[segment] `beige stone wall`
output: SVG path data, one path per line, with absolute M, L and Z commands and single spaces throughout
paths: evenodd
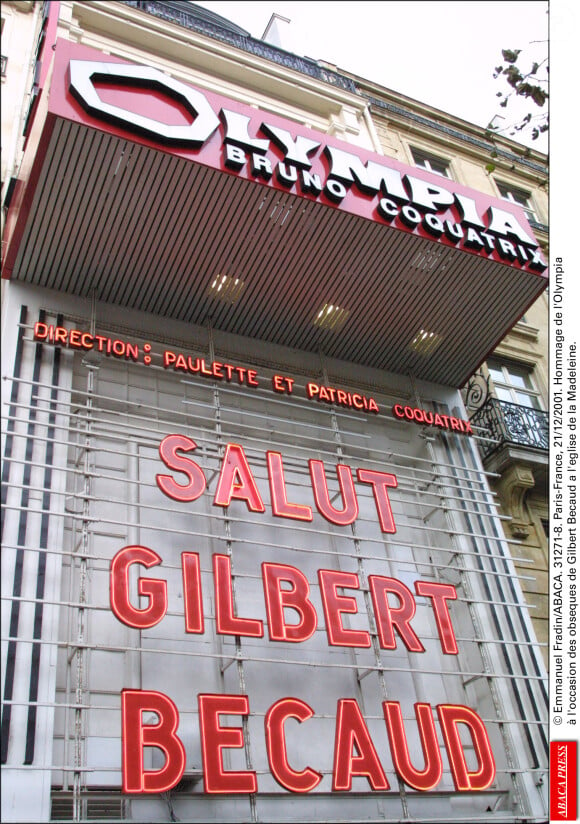
M 498 182 L 530 193 L 529 199 L 540 224 L 548 223 L 548 181 L 546 156 L 507 140 L 496 137 L 496 147 L 513 157 L 495 157 L 484 130 L 364 81 L 359 81 L 363 93 L 388 105 L 371 104 L 372 118 L 383 153 L 409 165 L 415 165 L 411 149 L 420 150 L 448 161 L 449 176 L 457 182 L 497 197 L 501 196 Z M 485 467 L 492 473 L 491 486 L 498 497 L 499 513 L 508 517 L 503 521 L 506 536 L 509 540 L 521 587 L 530 609 L 533 625 L 547 664 L 548 659 L 549 617 L 548 591 L 549 583 L 549 547 L 542 522 L 548 519 L 547 474 L 547 455 L 523 455 L 510 449 L 510 459 L 500 467 L 500 478 L 492 477 L 498 468 L 493 462 Z M 494 356 L 529 367 L 542 400 L 544 410 L 548 410 L 549 365 L 548 356 L 549 306 L 546 291 L 536 301 L 496 349 Z M 534 228 L 537 239 L 547 257 L 547 231 Z M 542 170 L 532 169 L 518 158 L 533 160 Z M 392 110 L 389 105 L 406 110 L 407 116 Z M 437 124 L 446 128 L 446 134 L 436 128 Z M 479 147 L 476 142 L 489 144 Z
M 2 58 L 5 63 L 5 71 L 1 78 L 1 93 L 2 97 L 1 116 L 1 139 L 2 143 L 1 164 L 2 183 L 4 187 L 17 168 L 22 149 L 22 131 L 29 104 L 34 72 L 34 52 L 37 33 L 39 29 L 42 3 L 3 0 L 1 7 L 2 30 L 1 47 Z

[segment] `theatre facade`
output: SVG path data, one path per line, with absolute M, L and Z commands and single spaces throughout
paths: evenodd
M 279 105 L 256 92 L 247 67 L 227 89 L 222 66 L 235 66 L 235 48 L 192 69 L 196 44 L 175 40 L 172 63 L 129 38 L 144 13 L 126 8 L 124 49 L 103 34 L 113 4 L 55 4 L 47 19 L 41 86 L 5 228 L 3 331 L 2 798 L 4 820 L 267 821 L 541 821 L 546 819 L 547 691 L 544 666 L 514 567 L 518 541 L 507 542 L 477 447 L 482 434 L 467 418 L 459 389 L 546 286 L 547 264 L 522 208 L 378 153 L 353 93 L 328 84 L 328 110 L 344 100 L 342 128 L 327 128 L 300 104 L 290 69 L 275 79 L 287 97 Z M 73 39 L 71 11 L 100 19 L 100 37 Z M 322 94 L 323 81 L 304 81 L 304 100 Z M 158 23 L 157 38 L 175 36 L 170 25 Z

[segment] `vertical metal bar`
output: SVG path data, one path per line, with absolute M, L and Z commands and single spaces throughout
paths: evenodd
M 357 566 L 357 573 L 362 585 L 364 602 L 371 633 L 371 639 L 378 680 L 383 701 L 388 700 L 388 692 L 386 683 L 373 607 L 361 551 L 360 540 L 357 534 L 356 521 L 350 525 Z M 343 441 L 338 419 L 334 407 L 330 407 L 330 417 L 336 448 L 336 454 L 339 461 L 343 459 L 344 454 L 343 447 Z M 403 782 L 397 774 L 397 779 L 401 804 L 404 818 L 410 818 L 406 788 Z M 321 367 L 324 383 L 329 386 L 329 379 L 322 352 L 320 352 Z
M 522 815 L 526 815 L 524 802 L 517 779 L 513 754 L 513 744 L 507 728 L 500 720 L 503 716 L 501 702 L 494 680 L 493 667 L 489 658 L 489 653 L 485 644 L 478 643 L 478 647 L 482 661 L 482 669 L 487 675 L 486 679 L 498 721 L 497 722 L 504 745 L 504 749 L 508 765 L 511 769 L 510 775 L 515 802 Z M 463 566 L 457 566 L 461 578 L 463 590 L 468 598 L 468 608 L 472 622 L 478 637 L 483 638 L 483 632 L 474 606 L 476 601 L 470 583 L 469 575 Z M 447 506 L 444 511 L 444 517 L 449 525 L 451 541 L 455 544 L 457 539 L 449 508 Z M 426 445 L 433 461 L 433 465 L 437 467 L 437 457 L 431 441 L 426 441 Z M 453 463 L 446 437 L 442 433 L 443 447 L 447 454 L 452 467 Z M 480 557 L 477 561 L 482 572 L 482 579 L 486 588 L 487 584 Z M 416 403 L 420 407 L 421 401 L 418 393 L 413 383 L 413 389 Z M 501 637 L 500 626 L 496 623 L 499 638 Z M 462 557 L 461 552 L 457 552 L 458 562 Z M 452 473 L 456 474 L 456 469 L 451 469 Z M 490 601 L 492 594 L 488 592 Z
M 42 507 L 40 530 L 35 612 L 34 616 L 33 639 L 40 642 L 42 634 L 45 583 L 46 575 L 46 553 L 42 551 L 48 549 L 49 512 L 50 508 L 55 427 L 60 365 L 60 349 L 53 349 L 53 363 L 45 455 L 45 464 L 43 484 Z M 32 764 L 34 759 L 36 731 L 37 705 L 40 669 L 41 643 L 34 643 L 32 647 L 31 678 L 29 694 L 30 705 L 28 711 L 25 760 L 24 764 Z M 57 325 L 62 325 L 62 316 L 57 317 Z
M 232 599 L 234 609 L 237 613 L 237 602 L 235 576 L 233 560 L 233 545 L 231 533 L 231 523 L 227 508 L 224 513 L 225 549 L 230 560 Z M 214 387 L 213 391 L 215 431 L 219 457 L 220 461 L 224 454 L 224 446 L 222 438 L 221 419 L 221 406 L 218 382 L 214 381 Z M 242 644 L 241 637 L 236 635 L 235 640 L 236 662 L 239 688 L 242 695 L 246 695 L 246 685 L 243 660 L 242 659 Z M 253 766 L 249 725 L 247 716 L 242 716 L 242 724 L 246 765 L 248 771 L 253 771 Z M 208 319 L 209 355 L 210 363 L 215 360 L 215 352 L 212 323 Z M 254 793 L 248 795 L 252 822 L 258 822 L 257 812 L 256 797 Z M 222 679 L 225 671 L 222 667 Z
M 76 682 L 74 725 L 74 759 L 73 798 L 73 821 L 83 820 L 83 809 L 82 796 L 84 777 L 82 769 L 84 760 L 84 713 L 83 709 L 86 660 L 85 642 L 88 596 L 88 556 L 90 549 L 90 506 L 91 484 L 90 466 L 91 456 L 93 400 L 95 388 L 95 372 L 99 367 L 84 361 L 87 371 L 87 385 L 85 403 L 85 417 L 83 498 L 82 529 L 79 551 L 79 586 L 77 616 Z M 93 290 L 90 331 L 94 336 L 96 324 L 96 297 Z

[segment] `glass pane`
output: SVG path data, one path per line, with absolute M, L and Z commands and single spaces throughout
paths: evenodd
M 495 365 L 491 363 L 488 363 L 488 369 L 490 373 L 492 380 L 496 383 L 505 383 L 505 379 L 502 372 L 501 367 Z
M 514 402 L 514 399 L 511 394 L 510 390 L 504 387 L 496 385 L 495 389 L 495 393 L 497 397 L 501 400 L 510 402 Z
M 433 171 L 443 175 L 447 176 L 447 164 L 443 161 L 435 158 L 431 158 L 430 161 Z
M 510 365 L 508 368 L 509 378 L 510 382 L 514 387 L 531 389 L 532 385 L 528 371 L 520 367 Z
M 536 396 L 528 393 L 520 392 L 515 392 L 516 402 L 521 405 L 527 407 L 536 409 L 540 409 L 539 401 Z

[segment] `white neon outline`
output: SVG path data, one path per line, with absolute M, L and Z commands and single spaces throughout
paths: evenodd
M 265 716 L 266 746 L 268 760 L 273 777 L 284 788 L 294 793 L 303 794 L 309 792 L 317 786 L 324 776 L 308 766 L 299 772 L 292 769 L 288 763 L 287 756 L 286 741 L 284 731 L 284 723 L 289 718 L 294 718 L 301 723 L 313 716 L 314 712 L 309 705 L 297 698 L 286 697 L 277 701 L 270 707 Z M 285 772 L 299 778 L 310 777 L 311 781 L 301 789 L 292 786 L 289 781 L 284 780 L 279 772 L 276 764 L 280 759 L 283 763 Z M 281 718 L 276 720 L 276 727 L 272 723 L 272 715 L 280 713 L 280 707 L 287 704 L 294 706 L 294 711 L 287 710 Z M 273 729 L 278 729 L 280 734 L 274 737 Z M 276 752 L 276 758 L 272 757 Z M 273 744 L 278 744 L 277 748 Z
M 441 727 L 444 737 L 454 783 L 457 791 L 486 790 L 492 783 L 495 778 L 496 770 L 495 762 L 488 733 L 482 720 L 475 711 L 463 705 L 437 704 L 437 710 Z M 457 727 L 457 723 L 464 723 L 469 729 L 479 764 L 479 769 L 475 772 L 469 772 L 467 765 L 461 740 Z M 462 711 L 473 720 L 473 724 L 464 718 L 452 717 L 458 710 Z M 483 779 L 490 767 L 492 771 L 485 783 L 478 785 L 473 779 Z M 472 734 L 474 729 L 482 736 Z
M 263 623 L 260 619 L 248 618 L 241 618 L 234 615 L 233 596 L 231 582 L 231 561 L 229 556 L 221 554 L 213 554 L 212 559 L 214 578 L 214 589 L 216 605 L 215 612 L 216 631 L 220 634 L 227 635 L 237 635 L 247 637 L 263 637 L 264 632 Z M 225 598 L 225 608 L 228 614 L 224 614 L 224 601 L 222 597 L 221 588 L 227 590 L 223 594 Z M 229 625 L 231 629 L 224 629 L 224 618 L 225 625 Z M 240 627 L 244 627 L 243 631 Z
M 219 715 L 249 715 L 249 700 L 247 695 L 211 694 L 198 694 L 198 700 L 200 735 L 202 752 L 204 789 L 206 793 L 215 794 L 235 793 L 240 794 L 255 793 L 257 789 L 257 779 L 255 771 L 226 771 L 223 767 L 222 750 L 227 748 L 240 749 L 244 747 L 243 727 L 222 727 L 219 722 Z M 220 789 L 210 788 L 209 783 L 216 778 L 208 768 L 210 761 L 208 754 L 208 735 L 215 733 L 217 741 L 218 785 L 223 781 L 250 780 L 250 787 L 224 787 Z M 228 705 L 220 708 L 212 705 L 208 710 L 206 703 L 214 699 Z M 213 720 L 209 731 L 206 722 L 210 713 Z M 220 739 L 225 737 L 231 739 L 224 743 L 219 743 Z
M 411 762 L 401 709 L 399 702 L 385 701 L 382 704 L 390 744 L 394 768 L 401 779 L 409 786 L 417 790 L 426 792 L 434 789 L 440 781 L 443 773 L 443 765 L 432 712 L 431 704 L 418 702 L 414 704 L 415 714 L 420 734 L 421 744 L 425 766 L 423 770 L 416 769 Z M 426 778 L 432 770 L 432 758 L 437 768 L 437 776 L 428 784 L 424 783 Z
M 203 634 L 205 629 L 202 592 L 200 561 L 198 553 L 182 552 L 181 559 L 183 590 L 184 612 L 185 632 L 193 634 Z M 187 584 L 186 565 L 189 571 L 189 562 L 192 561 L 194 577 L 194 599 L 197 606 L 191 610 L 189 606 L 191 600 L 189 594 L 191 590 Z M 190 621 L 192 611 L 197 614 L 198 620 L 192 624 Z
M 337 706 L 336 726 L 333 765 L 332 791 L 349 791 L 352 786 L 352 776 L 358 776 L 366 777 L 372 789 L 377 790 L 389 790 L 390 786 L 373 743 L 367 726 L 357 701 L 353 699 L 339 699 Z M 354 710 L 354 717 L 359 725 L 358 731 L 352 723 L 349 727 L 347 781 L 346 786 L 338 786 L 337 775 L 339 765 L 339 754 L 344 748 L 342 743 L 344 739 L 343 730 L 345 709 L 348 707 Z M 363 762 L 367 763 L 369 755 L 382 780 L 380 784 L 375 784 L 375 778 L 369 768 L 365 771 L 353 771 L 354 762 Z M 370 750 L 367 754 L 364 754 L 360 743 L 361 739 L 362 732 L 362 740 Z M 353 745 L 356 745 L 359 755 L 353 758 Z
M 416 612 L 416 603 L 412 592 L 401 580 L 385 576 L 370 575 L 368 579 L 369 587 L 373 604 L 380 645 L 382 649 L 397 649 L 397 639 L 395 635 L 395 627 L 397 630 L 397 634 L 409 651 L 419 653 L 425 652 L 425 648 L 410 624 Z M 391 592 L 399 598 L 400 606 L 396 609 L 389 604 L 387 594 Z M 385 635 L 383 623 L 383 616 L 386 611 L 392 642 Z M 408 618 L 399 615 L 410 604 L 412 611 Z M 407 630 L 419 646 L 411 645 L 406 638 Z M 411 601 L 404 601 L 404 597 L 398 591 L 399 586 L 408 596 Z M 381 586 L 379 591 L 375 582 L 387 582 L 386 586 Z M 384 611 L 383 606 L 378 600 L 380 594 L 384 602 Z M 406 627 L 406 631 L 401 631 L 401 624 Z M 393 612 L 396 617 L 393 621 Z
M 456 600 L 457 596 L 456 588 L 452 585 L 418 580 L 415 584 L 416 593 L 421 596 L 428 597 L 431 601 L 433 610 L 435 614 L 435 618 L 442 650 L 446 654 L 457 655 L 459 651 L 449 609 L 446 603 L 447 599 Z M 446 590 L 447 594 L 441 593 L 426 592 L 426 589 Z M 446 639 L 446 633 L 451 636 Z
M 164 617 L 168 609 L 167 582 L 162 579 L 146 579 L 139 577 L 138 582 L 138 595 L 149 598 L 149 606 L 143 609 L 136 608 L 129 602 L 129 568 L 135 563 L 150 568 L 157 565 L 162 564 L 162 558 L 154 551 L 142 545 L 128 545 L 119 550 L 111 561 L 109 579 L 110 606 L 114 614 L 120 622 L 133 628 L 144 629 L 150 628 L 158 624 Z M 151 619 L 146 617 L 155 611 L 155 617 L 158 613 L 157 602 L 160 592 L 162 599 L 162 614 Z M 130 612 L 142 617 L 132 621 L 122 617 L 126 606 Z M 139 556 L 126 562 L 125 555 L 134 555 Z M 119 601 L 122 597 L 124 609 L 120 610 Z M 123 596 L 116 591 L 119 587 Z M 121 572 L 117 567 L 121 565 Z
M 134 794 L 139 793 L 150 794 L 168 791 L 180 781 L 186 766 L 186 755 L 182 740 L 175 734 L 179 724 L 179 712 L 173 701 L 163 693 L 157 691 L 124 689 L 121 693 L 122 743 L 122 792 Z M 127 765 L 134 762 L 132 755 L 129 751 L 128 718 L 128 700 L 135 696 L 141 696 L 149 702 L 157 700 L 157 706 L 151 706 L 144 704 L 143 700 L 139 700 L 139 730 L 137 763 L 140 777 L 139 789 L 128 786 Z M 176 744 L 180 759 L 180 765 L 177 769 L 179 774 L 162 786 L 147 787 L 148 779 L 153 780 L 166 772 L 171 764 L 173 755 L 162 742 L 149 740 L 152 734 L 164 728 L 167 718 L 164 712 L 167 708 L 171 711 L 170 719 L 172 726 L 167 736 Z M 160 770 L 143 770 L 143 751 L 145 746 L 156 747 L 164 752 L 166 757 L 166 765 Z M 142 722 L 142 712 L 153 712 L 157 714 L 159 720 L 157 724 L 144 726 Z M 159 701 L 164 707 L 159 708 Z
M 391 473 L 386 473 L 374 470 L 358 468 L 357 471 L 357 479 L 362 482 L 371 484 L 380 527 L 382 532 L 386 534 L 395 534 L 397 530 L 390 500 L 386 487 L 393 488 L 397 488 L 398 484 L 396 476 Z M 379 490 L 383 493 L 379 496 Z
M 290 503 L 287 498 L 286 486 L 281 453 L 274 451 L 267 451 L 266 453 L 268 468 L 268 475 L 271 497 L 271 505 L 273 514 L 278 517 L 282 517 L 309 522 L 313 521 L 313 513 L 311 507 L 304 504 Z M 274 481 L 275 477 L 280 479 L 280 497 L 278 493 L 277 485 Z M 272 465 L 275 460 L 278 466 Z
M 269 637 L 271 641 L 281 641 L 293 643 L 300 643 L 309 639 L 314 633 L 318 625 L 318 617 L 314 606 L 308 597 L 310 590 L 309 582 L 304 574 L 298 569 L 289 565 L 270 562 L 263 562 L 261 566 L 262 570 L 262 580 L 264 589 Z M 305 612 L 293 604 L 284 603 L 284 596 L 300 595 L 292 575 L 303 583 L 306 591 L 304 600 L 311 610 L 310 615 L 314 617 L 314 625 L 311 631 L 304 637 L 293 638 L 288 636 L 286 632 L 288 630 L 298 633 L 304 627 L 306 617 Z M 276 599 L 280 606 L 280 612 L 283 634 L 279 636 L 278 633 L 273 632 L 273 618 L 272 601 L 268 584 L 273 578 L 277 594 Z M 292 609 L 303 617 L 299 624 L 287 624 L 284 615 L 284 609 Z M 294 588 L 290 590 L 281 590 L 279 584 L 280 580 L 284 580 L 293 584 Z M 275 574 L 275 570 L 291 571 L 289 577 Z
M 188 475 L 189 481 L 186 485 L 178 484 L 172 475 L 156 474 L 156 483 L 161 492 L 171 499 L 183 503 L 191 502 L 198 499 L 206 489 L 207 481 L 202 469 L 191 458 L 175 455 L 177 449 L 186 452 L 192 451 L 197 448 L 196 441 L 183 434 L 172 433 L 164 437 L 158 447 L 159 457 L 166 467 L 174 471 Z M 171 462 L 176 459 L 182 463 L 192 464 L 194 471 L 179 467 Z M 182 442 L 178 445 L 172 446 L 175 440 Z M 195 494 L 187 493 L 188 489 L 193 489 Z M 171 450 L 170 454 L 166 455 L 167 449 Z M 198 478 L 193 477 L 195 472 Z
M 325 615 L 325 622 L 328 641 L 331 646 L 356 647 L 368 648 L 372 645 L 369 632 L 365 630 L 345 629 L 340 618 L 340 613 L 353 614 L 358 614 L 358 605 L 354 596 L 338 595 L 337 587 L 344 588 L 360 589 L 360 582 L 357 574 L 343 571 L 321 569 L 317 571 L 319 582 L 322 602 Z M 336 604 L 335 611 L 331 613 L 327 597 L 327 586 L 331 587 L 333 594 L 333 599 Z M 350 583 L 330 582 L 326 580 L 331 577 L 347 578 Z M 341 636 L 361 639 L 361 642 L 349 642 L 336 640 Z M 338 606 L 342 602 L 344 606 Z M 349 609 L 348 606 L 355 607 Z M 332 623 L 336 619 L 336 624 Z
M 216 488 L 213 505 L 226 508 L 230 505 L 232 498 L 245 501 L 249 510 L 255 512 L 265 512 L 265 507 L 246 457 L 243 446 L 233 443 L 227 443 Z M 229 480 L 229 489 L 224 497 L 223 487 Z M 245 488 L 249 489 L 248 495 L 238 494 Z M 239 476 L 241 482 L 236 483 L 236 476 Z M 242 473 L 247 473 L 245 479 Z M 232 454 L 238 457 L 232 458 Z
M 344 506 L 343 510 L 338 510 L 330 503 L 328 484 L 323 461 L 311 459 L 308 461 L 315 503 L 319 512 L 326 520 L 339 526 L 346 526 L 352 524 L 359 515 L 359 506 L 350 465 L 336 464 L 336 470 Z

